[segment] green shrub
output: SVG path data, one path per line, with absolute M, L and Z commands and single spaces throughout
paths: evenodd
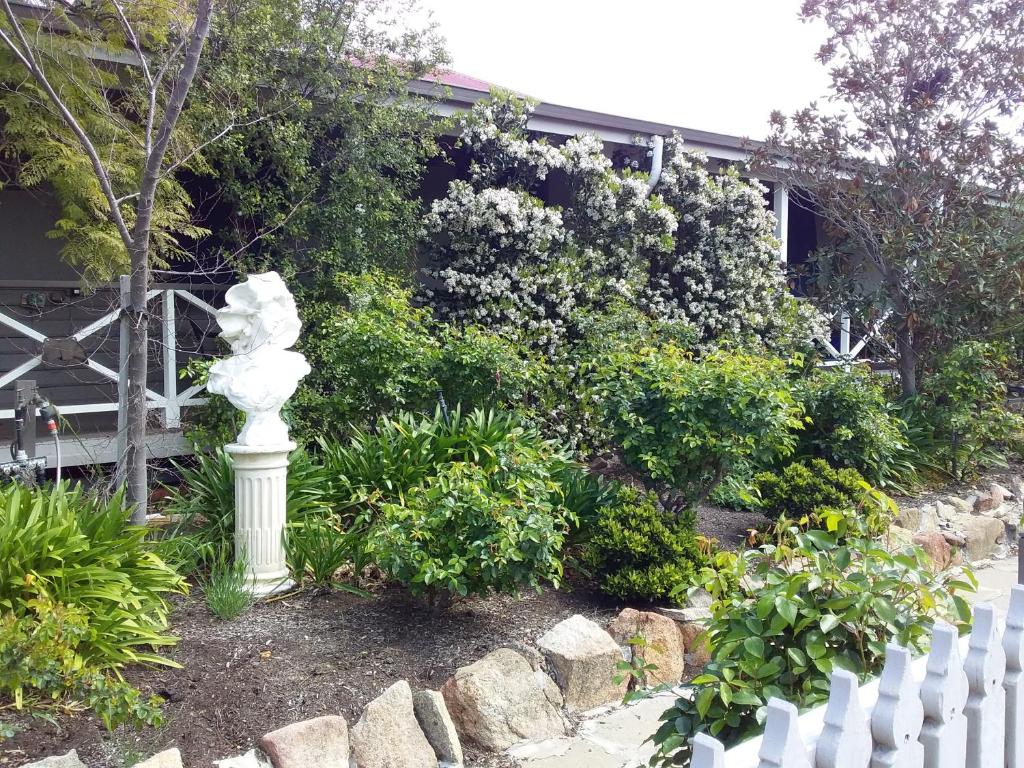
M 108 670 L 133 662 L 170 664 L 165 658 L 144 648 L 171 645 L 177 640 L 165 634 L 169 608 L 164 595 L 187 592 L 186 582 L 156 555 L 146 539 L 146 529 L 127 526 L 120 495 L 106 500 L 63 484 L 52 488 L 26 489 L 13 484 L 0 489 L 0 611 L 21 618 L 31 613 L 30 602 L 45 598 L 85 614 L 89 631 L 76 650 L 86 663 Z
M 440 348 L 433 364 L 433 378 L 450 406 L 460 405 L 465 411 L 474 408 L 529 408 L 535 388 L 540 387 L 547 376 L 543 360 L 530 351 L 499 335 L 476 326 L 458 328 L 447 326 L 438 333 Z M 431 411 L 433 399 L 425 400 L 424 405 L 430 404 Z
M 84 609 L 51 602 L 46 596 L 25 601 L 22 615 L 9 611 L 0 615 L 0 693 L 11 700 L 15 709 L 35 711 L 74 702 L 83 704 L 98 715 L 106 727 L 111 730 L 124 722 L 162 725 L 161 699 L 155 696 L 145 699 L 133 687 L 80 654 L 79 648 L 90 640 L 90 618 Z
M 698 732 L 705 731 L 730 745 L 756 734 L 764 719 L 768 699 L 780 696 L 802 708 L 820 705 L 828 698 L 830 673 L 837 668 L 849 670 L 864 679 L 881 671 L 887 642 L 896 642 L 916 653 L 924 652 L 935 619 L 968 622 L 970 609 L 958 591 L 973 589 L 973 577 L 958 582 L 947 573 L 932 574 L 922 550 L 895 556 L 867 536 L 852 536 L 843 542 L 820 530 L 804 532 L 794 529 L 791 534 L 798 545 L 787 559 L 772 545 L 738 554 L 723 552 L 718 555 L 717 569 L 706 569 L 701 580 L 714 598 L 709 629 L 712 657 L 703 674 L 693 680 L 693 698 L 681 698 L 661 716 L 663 724 L 653 737 L 662 763 L 688 765 L 691 738 Z
M 1010 374 L 1008 353 L 1003 345 L 967 341 L 937 360 L 935 369 L 922 378 L 920 396 L 907 407 L 920 413 L 917 424 L 927 424 L 931 431 L 929 441 L 933 447 L 936 459 L 954 479 L 961 480 L 976 472 L 980 465 L 1006 465 L 1006 450 L 1019 450 L 1024 433 L 1024 416 L 1006 409 L 1006 382 Z
M 796 396 L 801 402 L 809 421 L 799 435 L 797 456 L 823 458 L 833 466 L 854 468 L 874 484 L 883 487 L 890 485 L 906 486 L 915 483 L 918 469 L 908 457 L 908 445 L 905 435 L 905 426 L 881 383 L 868 371 L 857 368 L 850 372 L 818 368 L 796 384 Z
M 800 408 L 792 395 L 784 361 L 776 358 L 758 357 L 734 351 L 716 351 L 698 360 L 672 344 L 611 355 L 596 375 L 596 390 L 627 462 L 681 493 L 682 505 L 691 506 L 704 500 L 737 464 L 748 461 L 765 467 L 792 453 L 796 443 L 795 433 L 802 425 Z
M 355 500 L 373 498 L 401 502 L 409 489 L 423 484 L 450 463 L 461 462 L 477 463 L 489 468 L 497 464 L 527 461 L 541 463 L 551 475 L 557 475 L 572 465 L 564 451 L 554 442 L 543 439 L 537 431 L 525 425 L 521 417 L 513 413 L 478 409 L 466 414 L 457 406 L 446 420 L 438 410 L 429 418 L 403 412 L 392 418 L 379 420 L 374 431 L 355 429 L 347 445 L 324 438 L 320 440 L 320 454 L 326 471 L 334 483 L 349 490 Z
M 575 518 L 565 506 L 561 481 L 572 466 L 563 450 L 528 427 L 514 414 L 478 410 L 464 415 L 457 407 L 446 421 L 439 412 L 429 419 L 406 413 L 378 422 L 375 433 L 357 429 L 347 446 L 321 439 L 321 451 L 328 474 L 351 492 L 353 537 L 365 534 L 365 555 L 415 594 L 424 594 L 439 608 L 451 597 L 540 586 L 545 581 L 557 582 L 562 570 L 560 551 Z
M 232 562 L 225 552 L 211 564 L 208 576 L 199 580 L 203 591 L 206 605 L 213 614 L 223 620 L 231 620 L 248 611 L 253 603 L 253 597 L 248 587 L 249 573 L 248 564 L 244 561 Z
M 457 328 L 433 321 L 430 311 L 412 305 L 410 290 L 396 279 L 377 271 L 359 275 L 341 274 L 335 278 L 337 291 L 346 298 L 343 304 L 325 303 L 306 308 L 307 328 L 299 345 L 314 369 L 300 389 L 291 412 L 297 437 L 312 442 L 332 426 L 338 430 L 350 424 L 362 426 L 394 411 L 433 412 L 441 391 L 451 407 L 461 403 L 464 409 L 524 405 L 532 387 L 539 386 L 546 374 L 537 358 L 512 341 L 477 326 Z
M 876 490 L 854 469 L 835 469 L 822 459 L 813 459 L 808 462 L 793 462 L 777 473 L 765 472 L 756 474 L 753 479 L 755 506 L 772 521 L 782 521 L 781 530 L 785 531 L 794 524 L 801 528 L 822 528 L 845 535 L 854 519 L 862 519 L 871 535 L 879 535 L 887 529 L 893 504 L 887 496 Z
M 180 476 L 180 484 L 168 487 L 167 513 L 176 518 L 176 522 L 161 545 L 162 551 L 176 550 L 183 561 L 212 565 L 225 556 L 225 551 L 233 548 L 235 511 L 234 480 L 231 456 L 219 447 L 210 453 L 198 452 L 189 463 L 173 463 Z M 310 514 L 324 511 L 335 500 L 334 488 L 322 466 L 300 448 L 290 455 L 287 482 L 287 520 L 298 520 Z
M 552 502 L 558 490 L 544 465 L 526 460 L 486 464 L 454 462 L 406 494 L 405 503 L 385 503 L 369 532 L 368 545 L 379 567 L 415 594 L 425 594 L 436 609 L 442 608 L 453 596 L 484 595 L 492 591 L 515 593 L 525 587 L 539 589 L 546 581 L 558 586 L 562 574 L 561 549 L 572 522 L 567 509 Z
M 812 514 L 821 508 L 840 508 L 853 507 L 869 486 L 858 471 L 851 469 L 835 469 L 822 459 L 813 459 L 807 462 L 794 462 L 787 465 L 779 472 L 760 472 L 753 477 L 753 485 L 758 501 L 757 507 L 768 517 L 773 520 L 782 516 L 797 518 Z
M 176 665 L 156 652 L 157 647 L 173 645 L 177 639 L 166 634 L 169 607 L 164 595 L 187 592 L 186 582 L 157 556 L 143 528 L 128 527 L 120 495 L 107 500 L 63 484 L 53 487 L 29 489 L 16 485 L 0 486 L 0 692 L 11 697 L 16 707 L 44 707 L 58 702 L 77 701 L 94 710 L 109 729 L 125 721 L 156 723 L 160 720 L 158 699 L 145 700 L 119 677 L 120 667 L 130 663 Z
M 607 503 L 601 507 L 583 549 L 581 561 L 591 573 L 601 591 L 621 600 L 666 601 L 680 583 L 688 583 L 703 560 L 691 521 L 676 519 L 659 510 L 657 496 L 627 486 L 616 486 Z
M 425 401 L 434 402 L 437 386 L 433 378 L 433 362 L 437 355 L 438 343 L 432 332 L 430 311 L 411 306 L 411 292 L 395 278 L 376 271 L 360 275 L 340 274 L 334 279 L 337 292 L 346 298 L 345 304 L 325 303 L 309 307 L 305 311 L 305 331 L 299 345 L 311 364 L 312 372 L 299 391 L 296 407 L 312 435 L 330 425 L 362 424 L 394 409 L 420 410 Z

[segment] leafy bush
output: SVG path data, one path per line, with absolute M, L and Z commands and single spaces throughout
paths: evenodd
M 662 716 L 663 724 L 654 736 L 662 763 L 688 765 L 690 742 L 695 733 L 705 731 L 730 745 L 753 735 L 763 722 L 768 698 L 781 697 L 801 707 L 813 707 L 828 699 L 830 673 L 837 668 L 849 670 L 864 679 L 881 671 L 887 642 L 896 642 L 916 653 L 924 652 L 934 619 L 968 622 L 970 609 L 958 591 L 973 589 L 973 577 L 958 581 L 947 573 L 932 574 L 920 549 L 894 556 L 867 536 L 852 536 L 844 542 L 820 530 L 803 532 L 791 531 L 797 547 L 791 553 L 769 546 L 739 554 L 723 552 L 718 555 L 717 569 L 706 569 L 702 580 L 714 599 L 708 633 L 713 655 L 703 674 L 693 680 L 694 697 L 678 699 Z
M 31 613 L 30 602 L 45 598 L 84 613 L 90 630 L 77 649 L 84 661 L 104 669 L 114 669 L 131 662 L 170 664 L 166 659 L 142 648 L 170 645 L 177 641 L 164 633 L 169 607 L 163 595 L 187 592 L 186 582 L 157 556 L 146 539 L 146 529 L 126 526 L 121 497 L 117 495 L 105 501 L 80 489 L 70 490 L 66 484 L 50 488 L 26 489 L 13 484 L 0 489 L 0 610 L 21 618 Z
M 175 547 L 194 562 L 211 565 L 224 557 L 225 550 L 233 548 L 235 507 L 233 470 L 231 456 L 219 447 L 210 453 L 197 453 L 191 463 L 173 463 L 180 475 L 180 484 L 168 488 L 167 512 L 178 519 L 166 540 L 163 548 Z M 330 502 L 333 487 L 322 467 L 300 448 L 290 455 L 287 482 L 287 518 L 295 521 L 308 514 L 323 511 Z
M 676 520 L 660 510 L 656 495 L 619 484 L 599 511 L 581 555 L 581 562 L 591 573 L 601 591 L 622 600 L 665 601 L 680 583 L 688 583 L 704 559 L 698 547 L 691 520 Z
M 63 484 L 54 487 L 29 489 L 14 485 L 0 487 L 0 691 L 13 697 L 16 707 L 41 705 L 71 699 L 92 707 L 110 729 L 123 721 L 159 722 L 159 699 L 143 701 L 137 691 L 119 680 L 119 668 L 128 663 L 175 665 L 154 651 L 177 641 L 166 633 L 169 606 L 164 595 L 187 592 L 186 582 L 156 555 L 143 528 L 127 527 L 120 495 L 107 500 Z
M 0 618 L 0 694 L 10 698 L 16 709 L 37 710 L 70 702 L 79 702 L 95 712 L 110 731 L 125 722 L 161 725 L 163 720 L 160 707 L 162 700 L 154 695 L 145 701 L 136 689 L 98 665 L 83 658 L 78 649 L 88 642 L 91 634 L 89 617 L 84 609 L 52 602 L 46 596 L 25 601 L 26 613 L 5 612 Z
M 430 311 L 413 306 L 410 291 L 396 279 L 376 271 L 360 275 L 336 275 L 336 289 L 345 302 L 318 305 L 306 311 L 308 327 L 300 344 L 314 371 L 302 385 L 291 413 L 298 437 L 312 441 L 330 425 L 340 428 L 350 424 L 363 425 L 396 410 L 433 412 L 440 390 L 452 408 L 460 402 L 466 409 L 524 403 L 531 386 L 543 380 L 543 371 L 532 357 L 509 340 L 473 325 L 457 329 L 433 321 Z
M 795 431 L 801 427 L 801 411 L 789 388 L 785 362 L 776 358 L 758 357 L 734 351 L 716 351 L 698 360 L 672 344 L 611 355 L 596 376 L 596 395 L 603 406 L 628 463 L 649 473 L 653 480 L 663 482 L 680 493 L 682 505 L 690 506 L 704 500 L 738 463 L 747 461 L 764 466 L 792 453 L 796 443 Z
M 905 436 L 905 426 L 881 383 L 868 371 L 857 368 L 850 372 L 838 370 L 815 369 L 796 384 L 796 395 L 810 420 L 799 436 L 797 455 L 824 459 L 831 465 L 856 469 L 873 483 L 882 487 L 893 484 L 904 485 L 915 482 L 917 472 L 914 463 L 908 460 L 908 446 Z
M 525 426 L 514 414 L 478 411 L 465 415 L 457 408 L 447 421 L 438 413 L 431 419 L 404 413 L 391 420 L 380 420 L 374 433 L 357 430 L 347 446 L 321 440 L 324 465 L 337 484 L 349 487 L 358 525 L 366 525 L 366 553 L 384 570 L 416 594 L 426 594 L 438 608 L 453 595 L 481 594 L 490 590 L 511 591 L 559 579 L 561 572 L 560 550 L 573 522 L 559 482 L 571 465 L 562 449 Z
M 1008 355 L 1003 345 L 967 341 L 937 360 L 935 369 L 922 379 L 921 396 L 907 407 L 919 412 L 921 418 L 914 421 L 929 424 L 932 433 L 931 441 L 936 453 L 936 458 L 955 479 L 963 479 L 976 471 L 980 465 L 1006 465 L 1005 450 L 1018 450 L 1024 433 L 1024 417 L 1006 408 L 1006 383 L 1010 372 Z
M 348 300 L 342 305 L 324 303 L 307 310 L 305 331 L 299 345 L 313 368 L 298 395 L 296 408 L 303 412 L 303 423 L 320 426 L 311 433 L 322 432 L 326 425 L 359 424 L 394 409 L 420 409 L 424 402 L 435 400 L 437 384 L 431 376 L 438 343 L 431 331 L 430 312 L 410 305 L 410 293 L 394 278 L 377 271 L 362 275 L 339 274 L 335 279 L 337 291 Z
M 456 461 L 407 493 L 404 504 L 385 503 L 369 532 L 368 545 L 379 567 L 416 594 L 426 594 L 435 610 L 444 606 L 453 596 L 484 595 L 491 591 L 515 593 L 524 586 L 538 589 L 546 581 L 557 586 L 562 574 L 561 549 L 572 521 L 566 509 L 553 502 L 557 489 L 542 463 L 503 461 L 483 465 Z

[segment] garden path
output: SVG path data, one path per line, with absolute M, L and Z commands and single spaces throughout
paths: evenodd
M 686 687 L 682 687 L 673 692 L 665 692 L 621 708 L 598 710 L 582 722 L 573 736 L 519 744 L 508 753 L 517 760 L 522 768 L 641 768 L 653 754 L 653 745 L 644 741 L 658 728 L 660 716 Z M 969 603 L 990 602 L 1004 617 L 1008 607 L 1011 587 L 1017 583 L 1017 557 L 1007 557 L 977 570 L 978 591 L 968 597 Z

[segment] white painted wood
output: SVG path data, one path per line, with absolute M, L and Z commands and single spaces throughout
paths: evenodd
M 31 358 L 2 376 L 0 376 L 0 388 L 16 380 L 29 371 L 34 369 L 42 363 L 42 356 L 38 355 Z M 12 408 L 10 418 L 14 418 L 14 412 Z
M 105 315 L 73 334 L 72 338 L 78 341 L 81 341 L 101 329 L 112 324 L 121 316 L 121 307 Z M 161 292 L 158 290 L 151 290 L 146 293 L 147 301 Z
M 1006 720 L 1005 737 L 1005 768 L 1024 768 L 1024 586 L 1014 585 L 1012 589 L 1002 645 L 1006 659 L 1006 671 L 1003 683 L 1005 694 Z
M 808 752 L 801 739 L 797 725 L 798 721 L 798 712 L 791 703 L 773 697 L 768 701 L 764 735 L 758 756 L 759 760 L 758 768 L 813 768 L 808 756 Z
M 789 189 L 781 183 L 775 183 L 773 194 L 773 206 L 776 222 L 774 235 L 779 244 L 779 261 L 784 265 L 788 263 L 788 241 L 789 219 Z
M 216 309 L 210 304 L 199 298 L 187 290 L 182 290 L 180 289 L 175 291 L 178 296 L 197 307 L 203 310 L 212 317 L 216 317 Z
M 176 335 L 175 290 L 165 290 L 162 297 L 162 314 L 161 323 L 163 350 L 163 366 L 164 394 L 165 402 L 163 410 L 164 427 L 168 429 L 180 429 L 180 407 L 177 390 L 178 372 L 176 357 L 176 350 L 177 340 Z
M 86 366 L 105 376 L 113 381 L 118 382 L 120 377 L 118 373 L 91 359 L 86 361 Z M 146 396 L 152 401 L 162 406 L 165 398 L 161 395 L 146 387 Z
M 963 712 L 968 696 L 968 683 L 958 648 L 959 636 L 955 627 L 939 622 L 934 627 L 931 651 L 928 658 L 926 677 L 921 687 L 921 699 L 925 717 L 920 739 L 924 749 L 925 764 L 931 768 L 964 768 L 966 757 L 967 719 Z
M 693 739 L 690 768 L 725 768 L 725 752 L 722 743 L 707 734 L 702 732 L 695 735 Z
M 966 768 L 993 768 L 1004 765 L 1005 715 L 1005 692 L 1002 686 L 1006 665 L 1006 657 L 997 634 L 995 609 L 991 604 L 982 603 L 975 606 L 973 629 L 970 638 L 965 670 L 970 690 L 965 710 L 968 726 Z
M 18 320 L 0 312 L 0 323 L 9 327 L 28 338 L 40 343 L 46 342 L 46 337 Z
M 923 711 L 918 684 L 911 675 L 911 656 L 907 650 L 891 643 L 887 648 L 885 665 L 879 681 L 879 697 L 871 716 L 871 731 L 875 745 L 870 768 L 923 768 L 923 748 L 918 739 L 923 723 Z
M 831 677 L 830 694 L 824 717 L 824 727 L 818 740 L 815 755 L 815 768 L 866 768 L 870 762 L 872 751 L 872 740 L 868 718 L 859 701 L 859 682 L 855 675 L 845 670 L 835 670 Z

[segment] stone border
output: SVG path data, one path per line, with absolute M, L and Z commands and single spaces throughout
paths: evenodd
M 642 652 L 645 663 L 656 666 L 644 672 L 644 685 L 678 686 L 687 661 L 700 665 L 707 662 L 707 644 L 704 630 L 709 598 L 698 597 L 687 609 L 664 609 L 657 613 L 625 608 L 605 628 L 578 613 L 562 621 L 536 640 L 536 647 L 496 649 L 472 664 L 459 668 L 438 691 L 413 691 L 406 680 L 399 680 L 366 705 L 359 721 L 351 727 L 341 715 L 326 715 L 285 726 L 259 738 L 257 747 L 241 755 L 214 761 L 216 768 L 460 768 L 463 764 L 463 741 L 493 752 L 502 752 L 529 742 L 569 736 L 573 714 L 604 714 L 620 704 L 632 681 L 622 678 L 620 662 Z M 179 750 L 173 747 L 136 764 L 133 768 L 184 768 Z M 28 764 L 22 768 L 87 768 L 73 751 Z
M 910 544 L 920 545 L 931 557 L 936 570 L 958 563 L 963 558 L 975 566 L 982 565 L 988 560 L 1008 557 L 1017 538 L 1019 525 L 1024 508 L 1024 480 L 1015 475 L 1009 483 L 1010 489 L 994 481 L 963 494 L 950 494 L 920 505 L 901 507 L 889 531 L 890 547 L 900 547 Z

